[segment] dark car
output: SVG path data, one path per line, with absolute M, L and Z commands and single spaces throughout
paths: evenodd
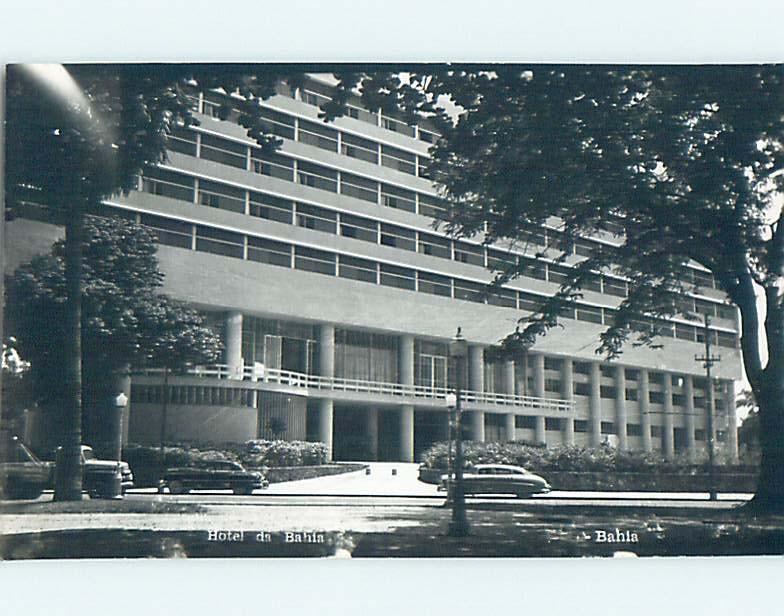
M 52 481 L 54 468 L 53 464 L 41 461 L 37 456 L 16 437 L 1 435 L 0 440 L 0 495 L 6 498 L 15 499 L 37 498 Z
M 551 491 L 551 486 L 544 478 L 528 471 L 524 468 L 516 466 L 499 464 L 477 464 L 465 470 L 463 477 L 465 495 L 490 494 L 508 494 L 520 497 L 525 497 L 537 494 L 545 494 Z M 443 475 L 438 489 L 444 492 L 447 488 L 447 475 Z
M 100 497 L 112 494 L 119 474 L 121 491 L 123 493 L 134 485 L 132 472 L 128 463 L 124 461 L 106 460 L 97 458 L 92 447 L 82 444 L 81 451 L 83 470 L 83 489 L 93 497 Z
M 250 495 L 256 489 L 262 489 L 268 487 L 268 482 L 260 472 L 245 470 L 240 463 L 224 460 L 207 460 L 195 462 L 193 466 L 167 469 L 159 486 L 159 492 L 163 492 L 166 487 L 171 494 L 183 494 L 195 489 L 215 490 L 220 489 L 230 489 L 236 494 Z

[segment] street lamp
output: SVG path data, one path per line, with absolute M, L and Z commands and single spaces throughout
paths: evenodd
M 452 501 L 452 515 L 448 529 L 448 535 L 452 537 L 464 537 L 468 535 L 470 530 L 466 514 L 465 497 L 463 478 L 462 425 L 462 407 L 461 400 L 466 358 L 468 350 L 468 344 L 461 334 L 461 330 L 459 326 L 456 335 L 450 344 L 449 349 L 450 356 L 456 360 L 456 386 L 455 399 L 456 421 L 455 454 L 454 462 L 455 470 L 455 483 Z

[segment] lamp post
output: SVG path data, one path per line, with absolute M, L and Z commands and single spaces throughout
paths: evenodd
M 456 388 L 455 399 L 456 421 L 455 454 L 454 462 L 455 470 L 455 482 L 452 500 L 452 514 L 448 529 L 448 535 L 452 537 L 464 537 L 469 534 L 470 529 L 466 514 L 464 485 L 463 480 L 462 424 L 462 406 L 461 401 L 466 358 L 468 349 L 467 341 L 463 337 L 459 326 L 456 335 L 450 344 L 450 356 L 456 360 Z
M 453 429 L 454 423 L 453 414 L 457 404 L 457 397 L 455 393 L 449 392 L 445 397 L 448 413 L 448 441 L 447 492 L 447 504 L 451 504 L 453 496 L 452 491 L 454 467 L 453 466 L 452 444 L 453 438 Z
M 715 403 L 712 370 L 712 366 L 721 360 L 721 356 L 715 356 L 711 354 L 711 341 L 710 318 L 706 313 L 704 320 L 705 353 L 703 356 L 695 355 L 695 361 L 702 361 L 706 371 L 706 403 L 707 419 L 706 426 L 709 462 L 709 500 L 717 500 L 717 492 L 715 474 L 715 453 L 714 410 Z

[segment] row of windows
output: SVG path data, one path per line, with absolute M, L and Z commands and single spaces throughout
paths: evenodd
M 543 298 L 527 292 L 504 288 L 490 292 L 485 284 L 336 253 L 184 222 L 146 214 L 142 214 L 139 220 L 154 230 L 160 242 L 167 245 L 297 269 L 441 296 L 534 312 L 540 308 Z M 600 313 L 604 322 L 611 317 L 612 309 L 575 304 L 562 310 L 561 317 L 595 323 L 594 318 L 584 316 Z M 398 228 L 386 228 L 389 243 L 411 241 L 407 237 L 397 235 Z M 735 336 L 721 332 L 713 332 L 724 346 L 735 345 Z M 308 217 L 313 225 L 328 224 L 329 220 L 315 216 L 312 212 L 307 211 L 301 215 Z M 131 217 L 136 218 L 134 213 L 126 213 Z
M 170 385 L 168 389 L 169 393 L 167 403 L 175 405 L 241 406 L 255 407 L 254 390 L 237 388 L 228 388 L 198 385 L 176 386 Z M 160 385 L 149 385 L 133 384 L 131 390 L 131 398 L 134 403 L 141 404 L 164 404 L 164 387 Z
M 255 191 L 247 191 L 201 179 L 196 184 L 191 176 L 156 168 L 149 168 L 142 179 L 142 190 L 154 194 L 187 201 L 196 203 L 238 213 L 246 212 L 250 215 L 388 246 L 497 270 L 519 268 L 523 276 L 559 284 L 566 282 L 573 272 L 570 268 L 499 250 L 414 230 L 350 214 L 344 214 L 316 206 L 296 202 Z M 594 287 L 589 280 L 585 288 L 610 295 L 624 297 L 628 294 L 626 281 L 597 274 Z M 587 322 L 608 325 L 610 317 L 601 308 L 579 306 L 575 317 L 570 308 L 564 316 Z M 693 341 L 701 341 L 702 334 L 692 325 L 663 325 L 659 335 Z M 301 163 L 311 185 L 331 181 L 314 165 Z M 713 307 L 713 315 L 733 310 L 728 306 L 697 300 L 704 307 Z M 516 306 L 511 295 L 502 290 L 498 295 L 499 305 Z M 398 200 L 397 205 L 406 198 L 401 190 L 389 187 L 390 197 Z M 722 346 L 733 346 L 734 342 L 724 340 L 716 343 Z
M 283 112 L 263 108 L 260 112 L 261 125 L 266 132 L 285 139 L 294 140 L 322 149 L 390 168 L 414 176 L 427 177 L 425 169 L 427 159 L 411 152 L 338 130 L 324 123 L 305 120 Z M 202 112 L 212 117 L 236 122 L 240 112 L 235 109 L 230 109 L 224 118 L 218 118 L 221 114 L 221 104 L 229 100 L 216 93 L 209 93 L 202 103 Z M 348 107 L 348 115 L 357 119 L 364 119 L 368 116 L 358 114 L 355 107 Z M 385 123 L 382 127 L 390 129 L 398 121 L 384 117 Z M 423 131 L 428 135 L 427 142 L 434 143 L 437 138 L 436 134 Z M 195 107 L 198 111 L 198 100 Z

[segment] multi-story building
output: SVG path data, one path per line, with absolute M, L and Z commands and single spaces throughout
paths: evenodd
M 662 343 L 656 348 L 627 347 L 618 361 L 607 362 L 595 354 L 599 334 L 628 290 L 625 279 L 597 273 L 577 306 L 562 313 L 564 328 L 556 328 L 515 359 L 500 357 L 493 349 L 542 298 L 555 292 L 569 267 L 589 255 L 594 247 L 619 243 L 611 233 L 583 239 L 563 264 L 533 258 L 557 232 L 557 220 L 531 232 L 525 247 L 483 246 L 482 237 L 452 240 L 433 228 L 442 204 L 424 169 L 435 132 L 351 103 L 347 115 L 327 124 L 318 119 L 318 105 L 330 96 L 329 79 L 312 75 L 306 86 L 292 91 L 282 83 L 278 94 L 262 104 L 268 129 L 284 142 L 275 154 L 264 153 L 236 122 L 234 112 L 219 120 L 218 107 L 232 98 L 213 92 L 193 93 L 200 126 L 177 131 L 170 141 L 169 161 L 139 177 L 138 191 L 106 202 L 116 212 L 153 228 L 158 236 L 166 292 L 201 309 L 224 335 L 224 363 L 169 377 L 165 430 L 168 440 L 199 442 L 239 441 L 265 437 L 322 440 L 336 459 L 414 460 L 430 443 L 447 438 L 448 418 L 445 395 L 454 385 L 454 368 L 447 346 L 459 326 L 469 342 L 467 391 L 463 401 L 471 439 L 596 445 L 607 439 L 627 449 L 693 453 L 706 446 L 706 379 L 695 355 L 704 352 L 704 330 L 683 318 L 658 324 Z M 682 297 L 685 309 L 713 315 L 711 335 L 722 356 L 715 383 L 717 436 L 731 456 L 737 453 L 733 381 L 740 378 L 737 312 L 725 302 L 710 273 L 696 265 L 684 270 L 684 277 L 697 282 L 701 293 Z M 136 442 L 158 442 L 164 396 L 160 374 L 134 375 L 127 438 Z M 9 225 L 9 268 L 51 243 L 54 226 L 23 218 Z M 493 271 L 512 261 L 524 264 L 526 273 L 490 295 L 485 292 Z

